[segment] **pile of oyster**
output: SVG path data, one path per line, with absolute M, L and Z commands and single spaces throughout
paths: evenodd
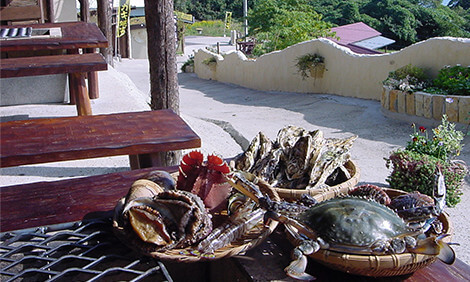
M 263 132 L 259 132 L 244 152 L 237 156 L 231 164 L 235 169 L 249 172 L 264 180 L 274 187 L 296 189 L 320 189 L 338 184 L 337 179 L 340 175 L 347 179 L 351 178 L 349 171 L 344 166 L 350 159 L 350 149 L 357 136 L 346 138 L 325 138 L 323 132 L 319 130 L 308 131 L 300 127 L 292 126 L 286 126 L 279 131 L 275 140 L 271 141 Z

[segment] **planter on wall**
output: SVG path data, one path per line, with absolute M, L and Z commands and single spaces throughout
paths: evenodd
M 441 120 L 443 114 L 447 115 L 449 121 L 453 122 L 466 123 L 470 123 L 470 96 L 441 95 L 422 92 L 407 92 L 399 90 L 391 89 L 387 87 L 383 87 L 381 102 L 382 107 L 388 111 L 405 114 L 437 120 Z
M 319 63 L 321 64 L 312 65 L 309 67 L 310 77 L 315 78 L 322 78 L 325 70 L 325 66 L 323 63 Z

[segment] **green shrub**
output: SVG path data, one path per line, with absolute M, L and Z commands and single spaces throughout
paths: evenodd
M 383 85 L 388 86 L 394 89 L 411 92 L 424 89 L 429 83 L 428 77 L 423 69 L 413 65 L 409 64 L 394 71 L 390 72 L 386 80 L 383 81 Z
M 470 95 L 470 66 L 465 67 L 457 65 L 452 67 L 448 66 L 445 67 L 440 70 L 436 79 L 433 80 L 433 87 L 442 90 L 445 94 L 456 95 Z
M 181 68 L 182 71 L 185 72 L 186 72 L 186 67 L 189 66 L 193 66 L 194 68 L 194 56 L 192 55 L 191 54 L 188 58 L 188 60 L 184 62 L 184 63 Z
M 437 171 L 440 169 L 444 177 L 446 186 L 446 203 L 449 207 L 453 207 L 461 201 L 461 196 L 463 193 L 461 189 L 462 182 L 467 172 L 466 165 L 456 162 L 447 162 L 429 155 L 419 153 L 405 150 L 399 150 L 392 153 L 389 158 L 385 158 L 387 168 L 391 168 L 392 172 L 386 180 L 389 184 L 391 188 L 397 189 L 409 192 L 416 191 L 432 196 L 435 188 Z

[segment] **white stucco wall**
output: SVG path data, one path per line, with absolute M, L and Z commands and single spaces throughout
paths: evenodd
M 374 55 L 359 55 L 327 39 L 319 39 L 303 42 L 289 47 L 283 50 L 263 55 L 255 60 L 249 59 L 239 51 L 235 51 L 222 56 L 215 54 L 203 49 L 198 50 L 195 55 L 195 71 L 199 78 L 216 80 L 222 82 L 231 83 L 258 90 L 309 93 L 321 93 L 332 94 L 376 100 L 380 100 L 382 89 L 382 81 L 386 79 L 389 72 L 408 64 L 412 64 L 426 69 L 433 77 L 444 65 L 470 65 L 470 38 L 458 38 L 442 37 L 429 39 L 415 44 L 393 53 Z M 303 79 L 295 66 L 298 57 L 310 53 L 316 53 L 324 57 L 326 69 L 323 78 L 311 78 Z M 203 62 L 206 58 L 217 55 L 217 67 L 213 71 Z

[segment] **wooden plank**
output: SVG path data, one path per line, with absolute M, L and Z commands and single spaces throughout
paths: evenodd
M 41 8 L 38 6 L 26 6 L 22 7 L 1 7 L 0 10 L 0 19 L 3 21 L 14 21 L 33 20 L 37 20 L 42 19 L 42 15 Z
M 42 182 L 4 187 L 0 187 L 0 209 L 1 213 L 0 224 L 0 231 L 2 232 L 46 225 L 76 221 L 100 212 L 104 212 L 112 210 L 120 198 L 126 195 L 132 183 L 136 180 L 145 177 L 149 172 L 156 170 L 177 171 L 176 167 L 170 168 L 152 168 L 79 178 L 50 182 Z
M 107 65 L 101 54 L 97 53 L 88 53 L 86 54 L 70 54 L 64 55 L 44 56 L 28 57 L 16 58 L 2 59 L 0 66 L 0 78 L 6 78 L 28 76 L 33 76 L 54 74 L 67 73 L 75 73 L 107 70 Z
M 161 110 L 159 111 L 133 112 L 105 115 L 70 117 L 5 122 L 0 124 L 0 129 L 2 133 L 1 146 L 0 166 L 4 167 L 58 161 L 73 160 L 107 156 L 122 155 L 151 154 L 157 152 L 201 147 L 201 141 L 199 137 L 180 117 L 170 110 Z

